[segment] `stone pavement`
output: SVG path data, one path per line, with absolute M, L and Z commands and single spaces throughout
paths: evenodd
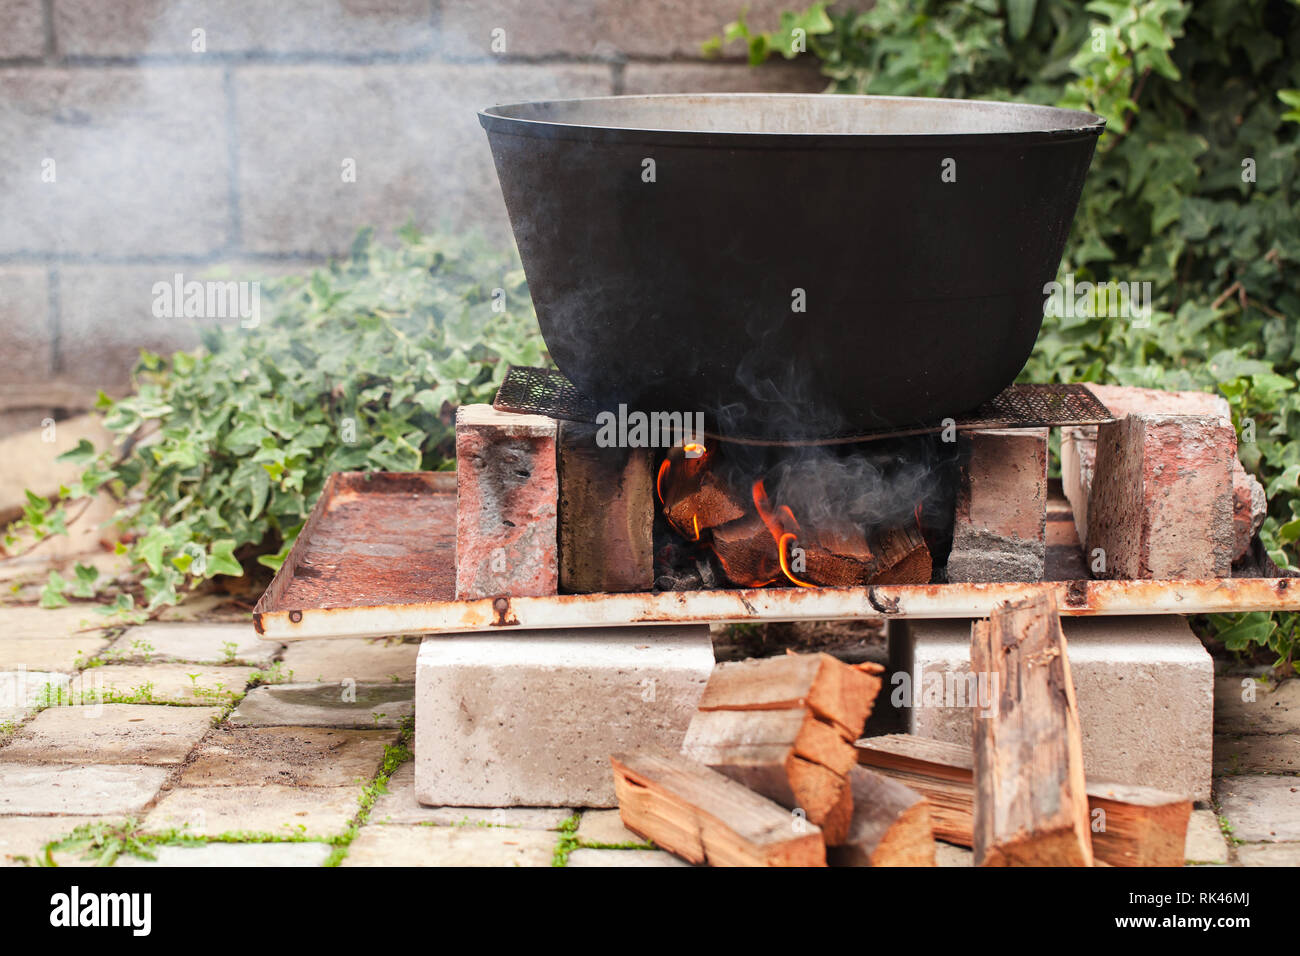
M 386 866 L 399 865 L 570 866 L 685 866 L 623 828 L 616 811 L 575 808 L 429 808 L 417 804 L 412 760 L 414 674 L 418 642 L 395 640 L 319 640 L 282 647 L 256 640 L 251 627 L 205 605 L 195 614 L 170 614 L 171 620 L 107 633 L 87 605 L 52 611 L 0 605 L 0 865 L 30 865 L 46 852 L 59 865 L 91 865 L 85 855 L 131 833 L 156 859 L 125 853 L 115 859 L 118 866 Z M 1219 676 L 1217 684 L 1214 801 L 1195 810 L 1188 838 L 1188 863 L 1200 865 L 1300 865 L 1300 679 L 1272 686 L 1242 676 Z M 970 851 L 940 843 L 939 865 L 970 865 Z

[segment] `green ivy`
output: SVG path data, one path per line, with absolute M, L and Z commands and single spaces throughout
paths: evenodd
M 1300 533 L 1300 396 L 1295 386 L 1300 363 L 1298 264 L 1300 260 L 1300 198 L 1296 187 L 1300 142 L 1300 4 L 1292 0 L 1096 0 L 1085 5 L 1061 0 L 879 0 L 866 12 L 828 10 L 823 2 L 783 17 L 779 29 L 765 34 L 751 30 L 742 16 L 706 47 L 716 50 L 733 41 L 746 43 L 753 63 L 803 47 L 819 60 L 832 92 L 1017 100 L 1087 109 L 1107 119 L 1060 270 L 1082 281 L 1151 281 L 1153 310 L 1149 325 L 1096 317 L 1048 317 L 1022 378 L 1035 381 L 1103 381 L 1155 387 L 1216 391 L 1228 400 L 1240 436 L 1240 458 L 1264 483 L 1271 503 L 1261 536 L 1274 562 L 1292 568 Z M 1243 614 L 1216 619 L 1212 625 L 1229 648 L 1267 647 L 1282 665 L 1293 657 L 1296 615 Z
M 374 243 L 369 229 L 360 233 L 347 258 L 312 273 L 262 284 L 262 321 L 256 328 L 214 327 L 203 332 L 203 348 L 165 358 L 145 352 L 134 372 L 134 393 L 117 401 L 100 394 L 99 408 L 116 440 L 112 448 L 96 449 L 86 440 L 62 458 L 83 466 L 82 477 L 51 501 L 29 492 L 24 516 L 5 539 L 10 548 L 24 532 L 39 540 L 64 531 L 71 514 L 101 488 L 122 503 L 116 519 L 127 543 L 118 547 L 140 572 L 140 601 L 121 593 L 107 611 L 135 617 L 177 602 L 183 591 L 218 575 L 240 576 L 249 560 L 278 569 L 329 473 L 340 470 L 454 468 L 454 408 L 464 402 L 490 402 L 509 364 L 540 365 L 546 358 L 522 272 L 514 256 L 477 238 L 422 235 L 408 227 L 392 248 Z M 52 571 L 40 601 L 51 607 L 96 594 L 97 571 L 78 566 L 71 581 Z

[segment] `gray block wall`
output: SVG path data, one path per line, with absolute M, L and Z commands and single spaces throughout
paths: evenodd
M 138 347 L 164 351 L 194 344 L 197 321 L 152 316 L 152 286 L 173 276 L 253 278 L 311 266 L 345 250 L 359 227 L 372 224 L 383 236 L 412 217 L 421 226 L 475 227 L 504 236 L 509 232 L 487 145 L 474 113 L 488 104 L 549 97 L 685 91 L 820 91 L 826 84 L 811 61 L 749 68 L 737 44 L 722 61 L 704 61 L 699 45 L 748 5 L 754 26 L 775 27 L 780 10 L 805 6 L 795 0 L 279 0 L 0 0 L 0 342 L 0 433 L 37 425 L 53 409 L 82 407 L 99 387 L 121 392 Z M 496 30 L 504 30 L 505 53 L 491 49 Z M 355 164 L 355 182 L 344 182 L 343 163 Z

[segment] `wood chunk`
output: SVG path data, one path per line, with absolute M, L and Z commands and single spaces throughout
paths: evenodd
M 974 846 L 976 863 L 986 865 L 1091 866 L 1093 858 L 1079 724 L 1066 646 L 1052 593 L 1046 591 L 1031 598 L 996 608 L 987 622 L 976 621 L 971 628 L 971 673 L 989 675 L 990 686 L 998 687 L 991 715 L 974 717 L 974 771 L 975 791 Z
M 776 543 L 767 527 L 757 513 L 752 512 L 742 518 L 712 530 L 711 544 L 728 580 L 739 587 L 760 587 L 784 577 L 780 567 Z
M 719 664 L 714 669 L 698 705 L 698 710 L 776 710 L 805 707 L 829 723 L 848 741 L 855 740 L 861 733 L 881 686 L 880 674 L 884 669 L 874 664 L 850 666 L 824 653 L 809 655 L 789 654 L 785 656 Z
M 1183 863 L 1187 825 L 1192 805 L 1190 798 L 1154 788 L 1094 781 L 1086 785 L 1095 859 L 1114 866 L 1177 866 Z M 914 789 L 930 801 L 935 837 L 959 845 L 973 845 L 973 756 L 970 749 L 961 745 L 900 734 L 861 739 L 857 744 L 859 762 Z M 1098 818 L 1097 810 L 1104 811 L 1105 817 Z
M 661 469 L 658 487 L 665 516 L 678 532 L 693 541 L 704 531 L 738 520 L 751 510 L 748 499 L 726 482 L 717 466 L 716 455 L 711 446 L 701 457 L 686 458 L 681 447 L 669 450 Z
M 852 770 L 849 776 L 854 810 L 844 844 L 828 848 L 828 862 L 833 866 L 935 866 L 934 836 L 928 802 L 919 793 L 884 775 L 859 767 Z
M 873 550 L 879 557 L 879 569 L 869 583 L 878 585 L 912 585 L 929 584 L 933 571 L 931 554 L 920 530 L 913 525 L 903 526 L 877 536 L 872 543 Z
M 789 811 L 704 766 L 681 755 L 640 753 L 611 756 L 621 817 L 627 828 L 690 862 L 721 866 L 825 866 L 825 851 L 822 832 L 815 825 L 795 819 Z
M 704 764 L 791 810 L 802 810 L 808 820 L 820 827 L 828 844 L 839 843 L 847 836 L 852 810 L 847 773 L 855 765 L 854 747 L 833 728 L 802 707 L 783 710 L 745 711 L 706 711 L 695 714 L 683 742 L 682 754 Z

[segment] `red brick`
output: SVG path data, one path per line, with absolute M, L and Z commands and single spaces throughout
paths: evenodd
M 1244 555 L 1249 548 L 1252 539 L 1261 526 L 1267 510 L 1267 502 L 1263 486 L 1254 475 L 1248 473 L 1238 460 L 1234 459 L 1232 479 L 1233 491 L 1234 561 Z
M 456 422 L 457 462 L 457 598 L 471 599 L 495 596 L 543 596 L 556 593 L 558 584 L 557 537 L 558 479 L 556 465 L 556 421 L 542 416 L 498 412 L 488 405 L 471 405 L 458 408 Z
M 559 429 L 558 461 L 559 475 L 559 579 L 562 590 L 573 593 L 649 591 L 653 586 L 654 572 L 653 531 L 655 492 L 652 457 L 649 449 L 603 448 L 596 446 L 597 426 L 563 421 Z
M 1091 565 L 1096 548 L 1104 551 L 1106 569 L 1093 572 L 1096 576 L 1126 579 L 1198 579 L 1230 576 L 1234 542 L 1232 515 L 1232 463 L 1236 453 L 1232 426 L 1217 416 L 1189 416 L 1132 414 L 1120 421 L 1099 426 L 1094 477 L 1088 505 L 1086 555 Z
M 1041 580 L 1044 571 L 1047 491 L 1048 429 L 1044 428 L 970 431 L 961 435 L 964 459 L 956 508 L 953 547 L 948 564 L 949 581 L 971 582 L 976 581 Z
M 1200 391 L 1171 391 L 1149 388 L 1089 383 L 1087 387 L 1111 412 L 1118 420 L 1133 413 L 1209 416 L 1230 420 L 1230 409 L 1225 399 L 1212 393 Z

